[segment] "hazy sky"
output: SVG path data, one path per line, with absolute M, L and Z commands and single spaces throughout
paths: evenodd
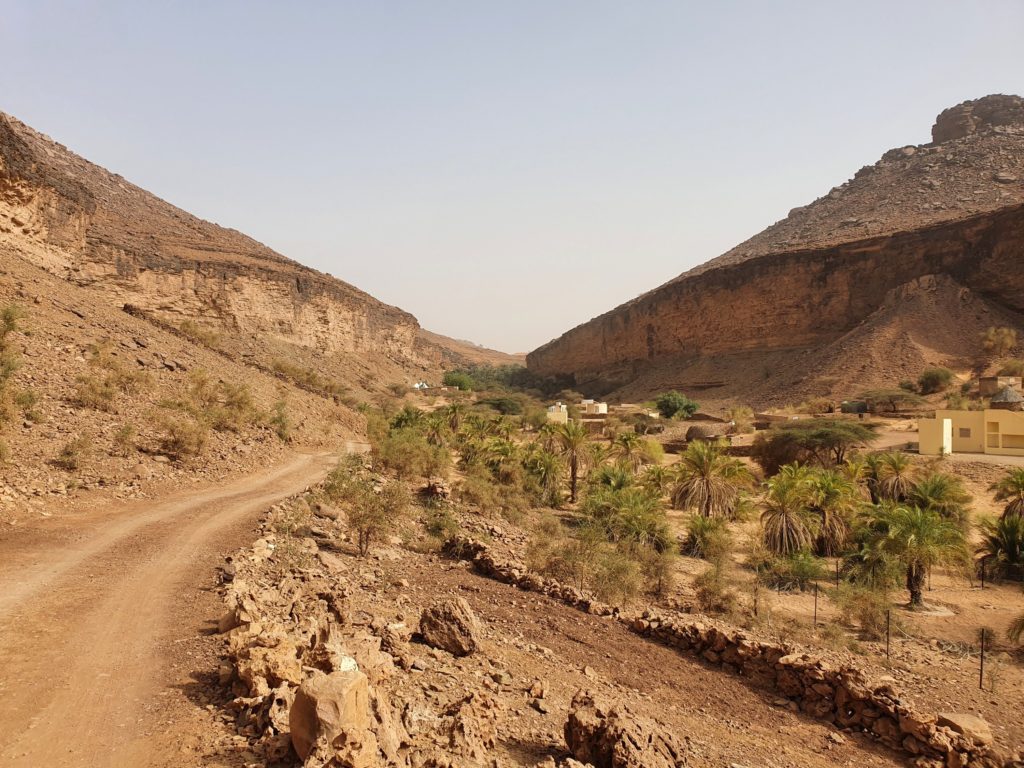
M 243 231 L 291 258 L 337 276 L 414 314 L 430 329 L 509 351 L 525 351 L 731 247 L 840 183 L 891 147 L 928 141 L 934 116 L 943 108 L 987 93 L 1024 93 L 1024 2 L 1017 0 L 842 2 L 610 2 L 599 0 L 284 2 L 63 2 L 0 0 L 0 107 L 90 159 L 199 216 Z

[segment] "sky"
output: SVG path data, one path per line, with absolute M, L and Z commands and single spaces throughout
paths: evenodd
M 928 142 L 934 117 L 945 107 L 990 93 L 1024 93 L 1023 0 L 762 1 L 450 0 L 100 2 L 0 0 L 0 107 L 87 158 L 196 215 L 244 232 L 296 261 L 333 275 L 414 314 L 428 329 L 510 352 L 525 352 L 721 253 L 848 179 L 891 147 Z

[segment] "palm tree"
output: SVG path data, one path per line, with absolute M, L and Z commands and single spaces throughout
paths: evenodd
M 1024 578 L 1024 517 L 1016 515 L 1007 515 L 997 520 L 987 519 L 982 522 L 981 527 L 982 540 L 976 551 L 984 560 L 993 562 L 997 574 L 1013 578 Z
M 897 502 L 906 501 L 912 489 L 913 465 L 909 455 L 898 451 L 891 451 L 880 455 L 878 470 L 878 492 L 881 498 Z
M 425 436 L 428 443 L 435 446 L 442 447 L 446 445 L 450 434 L 449 429 L 449 423 L 446 415 L 440 411 L 429 414 L 424 421 L 425 427 Z
M 670 468 L 659 464 L 652 464 L 647 467 L 642 476 L 641 483 L 659 496 L 662 496 L 671 483 L 671 473 Z
M 908 503 L 921 508 L 937 512 L 945 519 L 954 521 L 961 525 L 966 523 L 968 515 L 968 505 L 971 499 L 959 478 L 942 472 L 933 472 L 916 481 L 912 486 L 906 498 Z
M 932 567 L 961 562 L 967 557 L 963 530 L 955 522 L 944 519 L 937 511 L 889 503 L 878 508 L 876 514 L 875 536 L 870 545 L 899 562 L 905 570 L 907 588 L 910 595 L 910 607 L 915 608 L 923 605 L 923 591 L 926 574 Z
M 615 435 L 611 444 L 611 454 L 629 466 L 635 473 L 646 460 L 645 442 L 635 431 L 624 431 Z
M 541 449 L 534 449 L 529 455 L 525 461 L 526 468 L 536 479 L 543 493 L 545 502 L 555 507 L 560 502 L 560 489 L 563 467 L 560 456 L 550 451 Z
M 676 469 L 676 481 L 671 494 L 673 506 L 680 509 L 695 509 L 706 518 L 717 515 L 730 516 L 735 511 L 741 488 L 749 486 L 753 479 L 749 470 L 740 460 L 726 455 L 723 442 L 695 441 L 690 443 L 681 457 Z
M 568 464 L 570 476 L 570 502 L 575 503 L 577 499 L 577 490 L 579 473 L 586 468 L 591 456 L 588 450 L 589 436 L 587 429 L 580 421 L 570 421 L 565 424 L 559 426 L 556 433 L 559 451 Z
M 630 467 L 623 463 L 602 466 L 591 472 L 588 478 L 588 483 L 607 487 L 613 490 L 620 490 L 634 485 L 634 475 Z
M 810 508 L 818 517 L 815 547 L 817 555 L 826 557 L 839 555 L 847 546 L 851 534 L 850 520 L 862 501 L 856 484 L 844 474 L 834 470 L 821 470 L 813 474 L 810 479 L 811 501 Z
M 768 481 L 765 502 L 766 507 L 762 515 L 763 534 L 765 546 L 773 553 L 783 556 L 789 556 L 808 549 L 814 540 L 813 517 L 810 506 L 814 499 L 809 472 L 799 465 L 786 465 Z
M 461 402 L 454 402 L 447 406 L 443 412 L 448 421 L 448 425 L 452 433 L 458 433 L 467 412 L 465 404 Z
M 995 493 L 995 500 L 1000 501 L 1006 501 L 1007 503 L 1004 508 L 1003 516 L 1015 515 L 1019 517 L 1024 516 L 1024 468 L 1015 468 L 1008 471 L 1004 477 L 990 486 L 989 490 Z

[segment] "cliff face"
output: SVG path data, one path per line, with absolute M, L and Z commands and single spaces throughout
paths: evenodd
M 190 319 L 250 339 L 293 345 L 327 354 L 385 358 L 394 364 L 422 372 L 459 360 L 459 344 L 434 335 L 427 337 L 411 314 L 383 303 L 348 284 L 295 263 L 241 233 L 212 224 L 175 207 L 78 156 L 11 117 L 0 113 L 0 244 L 59 277 L 101 291 L 115 305 L 131 304 L 174 324 Z
M 854 179 L 723 255 L 618 308 L 572 330 L 528 355 L 528 367 L 541 374 L 573 374 L 579 386 L 598 392 L 624 387 L 638 395 L 650 391 L 643 381 L 657 371 L 657 386 L 685 384 L 737 373 L 714 363 L 729 356 L 748 354 L 747 378 L 772 379 L 772 370 L 756 363 L 749 355 L 818 350 L 858 327 L 883 306 L 893 290 L 926 276 L 943 276 L 987 301 L 985 311 L 1005 312 L 1009 323 L 1024 309 L 1024 279 L 1020 272 L 1024 254 L 1024 103 L 1018 97 L 988 97 L 944 112 L 934 129 L 939 143 L 890 151 L 875 166 L 861 170 Z M 936 355 L 966 355 L 971 349 L 938 349 Z

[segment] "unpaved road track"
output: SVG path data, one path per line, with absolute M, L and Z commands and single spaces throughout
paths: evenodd
M 168 679 L 168 635 L 201 632 L 211 617 L 196 605 L 199 589 L 209 588 L 213 570 L 227 552 L 252 540 L 253 525 L 264 508 L 323 478 L 334 463 L 329 454 L 296 456 L 261 473 L 217 487 L 67 518 L 0 542 L 0 766 L 65 767 L 147 766 L 159 762 L 148 739 L 153 727 L 145 713 Z

